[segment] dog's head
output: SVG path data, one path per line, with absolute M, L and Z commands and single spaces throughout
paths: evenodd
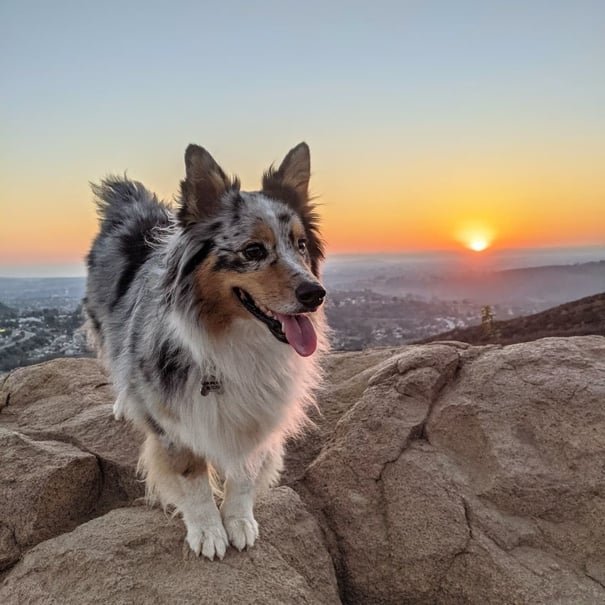
M 324 254 L 318 228 L 317 216 L 309 200 L 310 156 L 307 143 L 301 143 L 289 152 L 277 170 L 270 168 L 263 176 L 261 192 L 241 192 L 238 180 L 229 178 L 206 150 L 191 144 L 185 153 L 186 177 L 181 184 L 182 199 L 177 218 L 196 251 L 183 261 L 181 273 L 192 274 L 201 315 L 211 331 L 225 328 L 236 316 L 264 323 L 276 339 L 289 344 L 301 355 L 306 356 L 316 351 L 317 339 L 311 314 L 322 305 L 326 292 L 320 282 L 319 270 Z

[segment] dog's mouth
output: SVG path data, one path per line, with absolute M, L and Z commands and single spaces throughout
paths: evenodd
M 317 336 L 311 320 L 304 314 L 283 314 L 272 311 L 263 306 L 256 303 L 250 294 L 240 288 L 234 288 L 235 295 L 242 305 L 256 318 L 265 324 L 276 339 L 293 347 L 298 354 L 305 357 L 314 353 L 317 347 Z

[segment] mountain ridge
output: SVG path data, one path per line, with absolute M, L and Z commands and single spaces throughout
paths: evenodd
M 505 320 L 495 320 L 464 328 L 458 328 L 416 341 L 416 344 L 453 340 L 475 344 L 500 344 L 505 345 L 531 341 L 547 337 L 559 337 L 593 335 L 605 335 L 605 292 L 559 305 L 531 315 Z

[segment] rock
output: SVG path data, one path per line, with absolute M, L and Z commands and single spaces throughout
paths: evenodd
M 362 395 L 370 378 L 374 375 L 379 365 L 392 356 L 396 349 L 391 348 L 359 352 L 333 352 L 324 360 L 326 379 L 317 397 L 317 409 L 310 412 L 311 418 L 315 424 L 307 429 L 302 437 L 288 443 L 285 468 L 282 478 L 282 483 L 289 484 L 294 482 L 303 475 L 307 467 L 319 453 L 326 442 L 331 439 L 335 426 L 340 418 Z
M 32 418 L 35 423 L 41 417 L 37 409 L 31 407 L 32 402 L 44 400 L 47 412 L 52 412 L 52 422 L 59 422 L 74 415 L 82 409 L 82 399 L 88 399 L 92 405 L 106 403 L 107 393 L 98 389 L 110 386 L 107 375 L 97 360 L 88 358 L 78 359 L 62 358 L 13 370 L 5 377 L 0 388 L 0 410 L 5 413 L 10 405 L 12 413 L 20 409 L 22 419 Z M 69 396 L 77 393 L 78 397 Z
M 49 441 L 34 441 L 18 433 L 0 428 L 0 534 L 0 570 L 15 562 L 25 548 L 70 529 L 87 519 L 96 505 L 101 485 L 101 472 L 95 457 L 67 444 Z
M 144 491 L 142 484 L 136 478 L 135 472 L 139 449 L 142 438 L 128 423 L 115 421 L 112 412 L 114 397 L 107 375 L 100 364 L 94 359 L 57 359 L 48 362 L 14 370 L 5 378 L 0 387 L 0 426 L 16 430 L 35 439 L 54 440 L 69 443 L 84 451 L 92 453 L 98 458 L 103 474 L 103 489 L 97 504 L 100 512 L 126 504 L 143 495 Z
M 345 600 L 350 603 L 603 603 L 605 594 L 605 337 L 583 337 L 563 339 L 548 339 L 507 347 L 474 347 L 450 342 L 404 348 L 377 367 L 360 397 L 339 417 L 332 436 L 295 486 L 326 527 Z
M 140 436 L 111 417 L 113 395 L 104 373 L 94 360 L 59 360 L 11 372 L 0 385 L 0 489 L 0 536 L 1 602 L 82 603 L 176 602 L 339 603 L 334 569 L 343 601 L 350 604 L 589 604 L 605 602 L 605 337 L 552 338 L 505 347 L 444 342 L 390 349 L 330 355 L 315 428 L 289 447 L 284 481 L 300 495 L 285 487 L 272 490 L 257 506 L 262 535 L 253 549 L 240 554 L 231 548 L 224 562 L 182 559 L 183 523 L 149 507 L 124 507 L 143 491 L 133 476 Z
M 28 603 L 92 604 L 123 603 L 257 603 L 268 604 L 297 603 L 325 605 L 340 603 L 332 564 L 322 541 L 318 525 L 291 489 L 283 487 L 271 491 L 259 504 L 257 511 L 261 529 L 261 538 L 250 552 L 239 552 L 230 548 L 223 562 L 211 562 L 205 559 L 183 558 L 184 529 L 180 521 L 168 517 L 159 510 L 140 507 L 118 509 L 82 525 L 72 532 L 49 540 L 30 550 L 9 574 L 0 590 L 0 601 L 6 605 Z

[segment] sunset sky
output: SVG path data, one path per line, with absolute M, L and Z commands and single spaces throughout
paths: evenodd
M 55 2 L 3 0 L 0 5 L 0 275 L 70 266 L 77 272 L 97 225 L 88 184 L 108 173 L 125 172 L 170 200 L 183 173 L 183 151 L 190 141 L 205 145 L 227 172 L 239 174 L 246 189 L 258 189 L 262 171 L 302 139 L 310 143 L 313 169 L 312 190 L 319 198 L 330 253 L 456 249 L 482 237 L 495 248 L 605 245 L 605 2 L 599 0 L 468 2 L 335 2 L 322 1 L 272 2 Z

